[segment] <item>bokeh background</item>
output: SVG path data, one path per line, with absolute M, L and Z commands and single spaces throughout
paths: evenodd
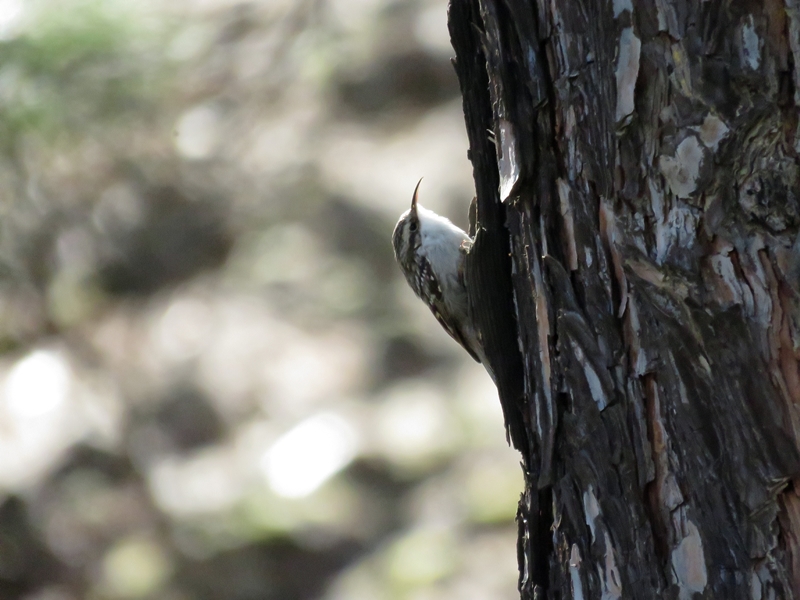
M 391 255 L 390 233 L 421 175 L 423 203 L 464 226 L 473 186 L 457 80 L 451 66 L 445 0 L 267 0 L 245 3 L 222 0 L 0 0 L 0 599 L 65 600 L 117 598 L 254 600 L 509 599 L 517 596 L 514 512 L 522 481 L 518 458 L 505 441 L 497 395 L 485 372 L 451 341 L 404 283 Z

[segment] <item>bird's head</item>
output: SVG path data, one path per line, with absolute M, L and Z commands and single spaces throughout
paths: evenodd
M 413 195 L 410 209 L 403 213 L 395 227 L 392 238 L 395 256 L 398 261 L 404 269 L 414 261 L 414 255 L 420 242 L 420 221 L 418 213 L 418 193 L 420 184 L 422 180 L 421 178 L 415 188 Z

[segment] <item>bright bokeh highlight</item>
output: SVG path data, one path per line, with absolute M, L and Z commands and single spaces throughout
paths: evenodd
M 311 417 L 287 432 L 275 442 L 262 459 L 262 467 L 272 490 L 280 496 L 291 498 L 300 498 L 310 495 L 329 479 L 347 465 L 354 458 L 357 448 L 356 432 L 352 426 L 342 417 L 332 413 L 323 413 Z

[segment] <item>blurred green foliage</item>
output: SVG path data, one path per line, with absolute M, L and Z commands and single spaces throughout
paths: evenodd
M 6 151 L 11 150 L 21 134 L 36 131 L 51 138 L 64 133 L 81 135 L 127 117 L 141 119 L 157 107 L 156 100 L 160 87 L 167 79 L 167 63 L 157 59 L 156 53 L 162 48 L 165 31 L 147 26 L 132 4 L 102 0 L 66 0 L 58 3 L 39 1 L 26 6 L 27 25 L 22 35 L 0 42 L 0 134 Z

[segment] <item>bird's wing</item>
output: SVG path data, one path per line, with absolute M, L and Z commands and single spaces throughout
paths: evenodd
M 474 350 L 470 347 L 458 323 L 448 317 L 449 313 L 446 309 L 443 294 L 429 262 L 422 256 L 419 274 L 419 288 L 421 297 L 425 300 L 437 320 L 447 333 L 461 345 L 476 362 L 481 362 Z
M 450 322 L 438 308 L 435 304 L 431 305 L 431 310 L 438 321 L 451 337 L 457 341 L 468 353 L 476 362 L 481 362 L 478 356 L 470 347 L 467 343 L 461 330 L 457 324 Z

